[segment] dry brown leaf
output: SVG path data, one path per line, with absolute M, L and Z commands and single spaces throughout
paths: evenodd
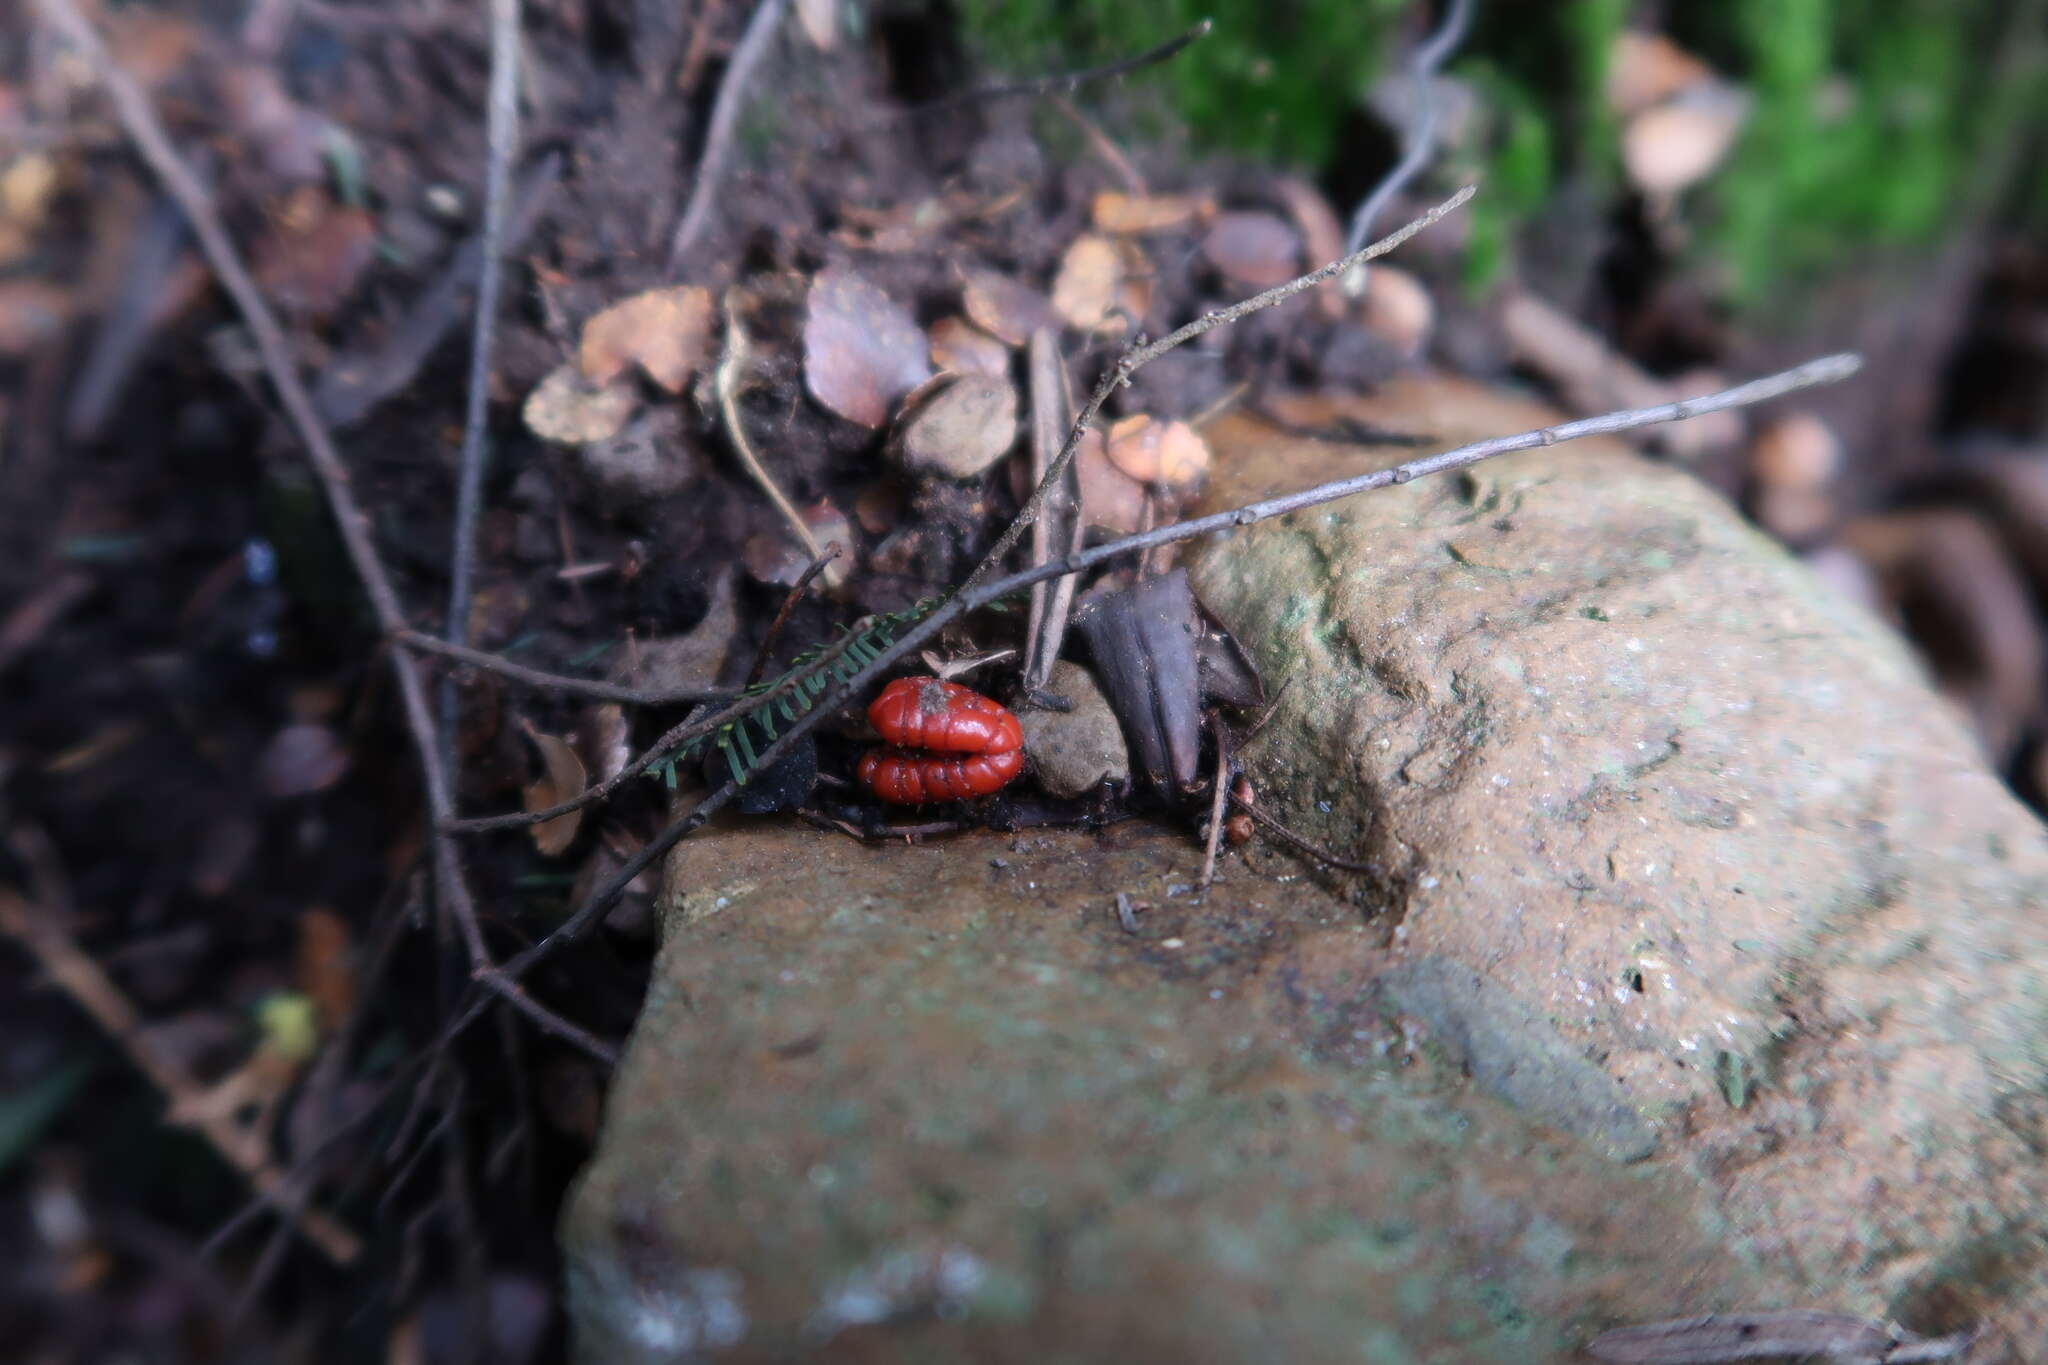
M 1220 272 L 1236 281 L 1259 289 L 1282 284 L 1300 274 L 1301 242 L 1295 229 L 1273 214 L 1255 211 L 1236 211 L 1219 214 L 1202 243 L 1203 254 Z
M 1107 457 L 1102 431 L 1091 428 L 1083 436 L 1077 447 L 1075 465 L 1082 521 L 1085 525 L 1099 527 L 1121 534 L 1136 533 L 1143 523 L 1146 497 L 1144 486 L 1121 471 Z
M 291 724 L 277 731 L 258 761 L 258 785 L 267 796 L 280 799 L 318 792 L 334 786 L 349 769 L 352 758 L 332 729 L 320 724 Z
M 1617 34 L 1610 50 L 1607 73 L 1606 96 L 1610 109 L 1626 118 L 1671 97 L 1687 87 L 1714 79 L 1713 70 L 1663 35 L 1629 30 Z
M 564 363 L 544 378 L 529 395 L 521 412 L 525 424 L 537 437 L 566 444 L 584 444 L 609 438 L 619 433 L 638 405 L 638 397 L 629 381 L 594 387 L 586 381 L 576 363 Z
M 1109 433 L 1105 449 L 1109 460 L 1127 476 L 1144 484 L 1161 484 L 1181 490 L 1193 486 L 1206 473 L 1209 463 L 1208 443 L 1185 421 L 1160 422 L 1143 414 L 1116 421 Z
M 713 302 L 707 288 L 686 285 L 646 291 L 608 306 L 586 321 L 581 335 L 578 362 L 584 378 L 594 385 L 607 385 L 623 376 L 630 366 L 637 364 L 655 384 L 670 393 L 679 393 L 704 362 L 713 327 Z
M 1732 147 L 1748 112 L 1748 97 L 1731 87 L 1713 84 L 1694 87 L 1672 101 L 1645 110 L 1631 119 L 1622 134 L 1622 161 L 1630 181 L 1650 197 L 1667 199 L 1709 175 L 1721 162 Z
M 1091 220 L 1098 230 L 1116 234 L 1142 234 L 1172 230 L 1198 221 L 1211 213 L 1211 203 L 1206 197 L 1192 194 L 1129 194 L 1111 191 L 1097 193 L 1091 204 Z
M 1301 234 L 1309 265 L 1314 269 L 1344 256 L 1345 236 L 1343 226 L 1325 197 L 1310 182 L 1294 177 L 1284 177 L 1274 183 L 1273 189 Z M 1342 318 L 1347 309 L 1341 279 L 1333 279 L 1315 288 L 1318 310 L 1331 320 Z
M 288 311 L 316 318 L 327 317 L 346 300 L 376 257 L 376 227 L 368 211 L 337 204 L 322 190 L 307 186 L 293 195 L 286 209 L 256 243 L 251 264 L 253 272 L 272 302 Z
M 16 226 L 30 230 L 40 226 L 59 178 L 55 159 L 46 152 L 34 152 L 17 157 L 0 174 L 0 215 Z
M 1416 276 L 1398 267 L 1375 264 L 1366 271 L 1366 284 L 1362 307 L 1362 320 L 1366 327 L 1389 342 L 1405 356 L 1412 358 L 1420 353 L 1428 341 L 1434 322 L 1434 305 L 1427 289 Z
M 913 408 L 908 408 L 892 448 L 903 465 L 913 471 L 958 479 L 974 478 L 999 460 L 1015 442 L 1018 406 L 1017 390 L 1007 378 L 973 373 L 944 382 Z
M 601 783 L 611 780 L 623 772 L 631 758 L 632 728 L 623 708 L 619 703 L 608 702 L 594 705 L 584 715 L 581 735 L 583 752 L 589 756 L 596 780 Z
M 941 372 L 986 374 L 1001 377 L 1009 374 L 1010 360 L 1008 350 L 1001 341 L 975 327 L 964 318 L 954 316 L 942 319 L 930 328 L 930 347 L 932 364 Z
M 1072 243 L 1064 255 L 1053 286 L 1051 306 L 1069 324 L 1080 331 L 1091 331 L 1101 326 L 1116 308 L 1122 273 L 1120 253 L 1108 238 L 1094 234 L 1083 234 Z
M 0 357 L 14 358 L 24 355 L 59 333 L 70 313 L 71 299 L 67 291 L 51 283 L 28 277 L 0 281 Z
M 930 376 L 927 338 L 906 310 L 849 267 L 834 266 L 818 273 L 810 287 L 804 335 L 806 382 L 814 398 L 833 413 L 867 427 L 878 428 L 888 420 L 892 403 Z
M 523 807 L 529 812 L 545 809 L 580 795 L 588 785 L 584 764 L 572 745 L 560 738 L 542 733 L 522 719 L 521 726 L 541 756 L 545 771 L 543 776 L 523 789 Z M 546 857 L 559 856 L 571 845 L 579 828 L 583 812 L 576 810 L 529 827 L 529 832 L 538 850 Z
M 796 0 L 795 9 L 798 21 L 806 36 L 819 50 L 828 52 L 834 50 L 838 41 L 838 0 Z
M 1842 453 L 1839 441 L 1826 423 L 1809 411 L 1795 410 L 1775 418 L 1756 435 L 1749 452 L 1750 475 L 1760 484 L 1770 488 L 1810 490 L 1824 486 L 1841 466 Z
M 352 1014 L 356 998 L 356 982 L 347 923 L 338 913 L 323 907 L 310 907 L 300 913 L 294 972 L 295 987 L 312 1001 L 323 1032 L 331 1033 L 342 1027 Z
M 1124 239 L 1118 242 L 1120 261 L 1120 280 L 1117 305 L 1123 314 L 1141 324 L 1150 315 L 1153 301 L 1155 272 L 1152 262 L 1141 245 L 1134 240 Z
M 963 306 L 969 318 L 979 327 L 1012 347 L 1022 346 L 1033 331 L 1042 327 L 1057 329 L 1061 320 L 1050 303 L 1042 294 L 1007 277 L 985 269 L 971 269 L 963 272 Z

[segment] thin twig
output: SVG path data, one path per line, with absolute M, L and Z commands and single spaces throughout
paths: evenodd
M 1089 68 L 1018 82 L 985 86 L 940 97 L 905 109 L 903 115 L 919 116 L 959 105 L 1023 96 L 1033 96 L 1071 92 L 1090 82 L 1122 76 L 1169 59 L 1211 31 L 1213 21 L 1205 19 L 1179 35 L 1134 55 Z
M 725 701 L 735 696 L 735 689 L 706 686 L 685 686 L 637 688 L 595 679 L 576 678 L 535 669 L 485 651 L 451 644 L 437 637 L 409 629 L 395 635 L 396 643 L 410 649 L 447 658 L 536 688 L 641 706 L 662 706 L 688 702 Z
M 510 166 L 519 140 L 518 79 L 520 48 L 520 0 L 490 0 L 491 59 L 487 115 L 488 156 L 482 254 L 458 480 L 445 637 L 453 647 L 467 645 L 477 526 L 481 511 L 489 380 L 502 273 L 502 252 L 509 211 Z M 444 767 L 454 768 L 454 733 L 459 722 L 459 699 L 453 680 L 444 680 L 440 692 Z
M 1341 858 L 1293 831 L 1269 813 L 1252 803 L 1233 796 L 1232 803 L 1268 831 L 1299 851 L 1328 866 L 1351 872 L 1377 874 L 1380 870 L 1376 864 Z
M 750 343 L 728 293 L 724 307 L 727 323 L 726 353 L 716 372 L 715 385 L 720 408 L 737 454 L 750 475 L 788 524 L 813 562 L 823 558 L 822 550 L 808 524 L 769 474 L 747 436 L 737 402 L 740 378 L 750 356 Z M 845 575 L 835 568 L 827 568 L 825 577 L 829 586 L 837 587 Z
M 407 629 L 403 608 L 373 540 L 369 519 L 355 499 L 348 470 L 317 414 L 294 363 L 287 338 L 237 251 L 208 195 L 177 152 L 147 96 L 117 62 L 72 0 L 37 0 L 45 17 L 81 54 L 107 91 L 125 132 L 186 215 L 210 265 L 248 326 L 268 375 L 319 479 L 352 567 L 363 586 L 382 630 L 392 637 Z M 523 997 L 512 981 L 500 978 L 490 962 L 473 902 L 447 840 L 441 840 L 434 859 L 437 889 L 461 931 L 474 973 L 551 1031 L 582 1045 L 596 1042 L 587 1033 Z M 430 811 L 438 828 L 453 817 L 454 804 L 423 679 L 410 655 L 394 649 L 390 655 L 410 736 L 420 763 Z M 599 1043 L 598 1056 L 616 1055 Z
M 822 552 L 809 564 L 789 590 L 766 631 L 744 685 L 750 689 L 760 682 L 790 617 L 811 583 L 828 565 L 843 552 L 843 547 L 836 541 L 825 546 Z
M 1474 7 L 1473 0 L 1450 0 L 1439 30 L 1413 52 L 1407 72 L 1418 104 L 1404 132 L 1402 157 L 1356 209 L 1346 241 L 1346 253 L 1355 252 L 1369 238 L 1381 213 L 1427 163 L 1433 151 L 1439 114 L 1435 85 L 1437 71 L 1462 40 Z M 1342 288 L 1354 298 L 1364 290 L 1366 275 L 1363 262 L 1345 275 Z
M 671 239 L 666 272 L 671 279 L 679 278 L 688 254 L 708 222 L 731 149 L 746 88 L 769 49 L 786 7 L 786 0 L 760 0 L 731 58 L 713 108 L 687 207 Z
M 174 1105 L 193 1115 L 187 1121 L 291 1224 L 338 1265 L 351 1264 L 361 1252 L 361 1238 L 333 1215 L 307 1205 L 270 1157 L 265 1136 L 237 1122 L 231 1114 L 193 1103 L 205 1089 L 145 1031 L 135 1007 L 100 967 L 46 912 L 38 911 L 10 889 L 0 888 L 0 928 L 20 941 L 35 956 L 45 972 L 122 1048 L 131 1061 Z
M 1203 866 L 1197 885 L 1197 896 L 1205 896 L 1214 880 L 1215 868 L 1223 833 L 1224 813 L 1229 797 L 1229 749 L 1228 738 L 1220 719 L 1212 713 L 1211 729 L 1216 748 L 1216 769 Z

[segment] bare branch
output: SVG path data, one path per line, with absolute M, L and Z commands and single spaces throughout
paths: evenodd
M 732 688 L 685 686 L 658 688 L 636 688 L 597 679 L 578 678 L 527 667 L 496 654 L 451 643 L 425 633 L 408 629 L 398 632 L 394 641 L 407 648 L 443 657 L 502 676 L 532 687 L 634 705 L 657 706 L 688 702 L 728 700 L 736 694 Z

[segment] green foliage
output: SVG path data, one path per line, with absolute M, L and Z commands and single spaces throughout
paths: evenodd
M 1131 56 L 1181 33 L 1206 17 L 1215 23 L 1211 33 L 1169 61 L 1134 77 L 1167 91 L 1176 114 L 1200 143 L 1319 167 L 1339 156 L 1338 129 L 1381 70 L 1381 54 L 1393 20 L 1407 8 L 1407 0 L 1271 0 L 1257 5 L 1213 0 L 958 0 L 971 43 L 990 68 L 1017 74 L 1056 71 Z
M 1481 60 L 1462 64 L 1459 73 L 1499 115 L 1500 131 L 1496 144 L 1490 149 L 1481 178 L 1483 192 L 1471 204 L 1471 232 L 1465 266 L 1466 286 L 1476 292 L 1494 281 L 1505 259 L 1513 231 L 1540 208 L 1551 188 L 1555 158 L 1550 124 L 1528 90 Z

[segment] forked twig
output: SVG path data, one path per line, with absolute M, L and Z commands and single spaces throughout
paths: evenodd
M 765 633 L 744 685 L 750 689 L 760 682 L 790 617 L 812 582 L 835 559 L 843 552 L 843 547 L 835 540 L 825 546 L 821 552 L 804 570 L 789 590 Z

